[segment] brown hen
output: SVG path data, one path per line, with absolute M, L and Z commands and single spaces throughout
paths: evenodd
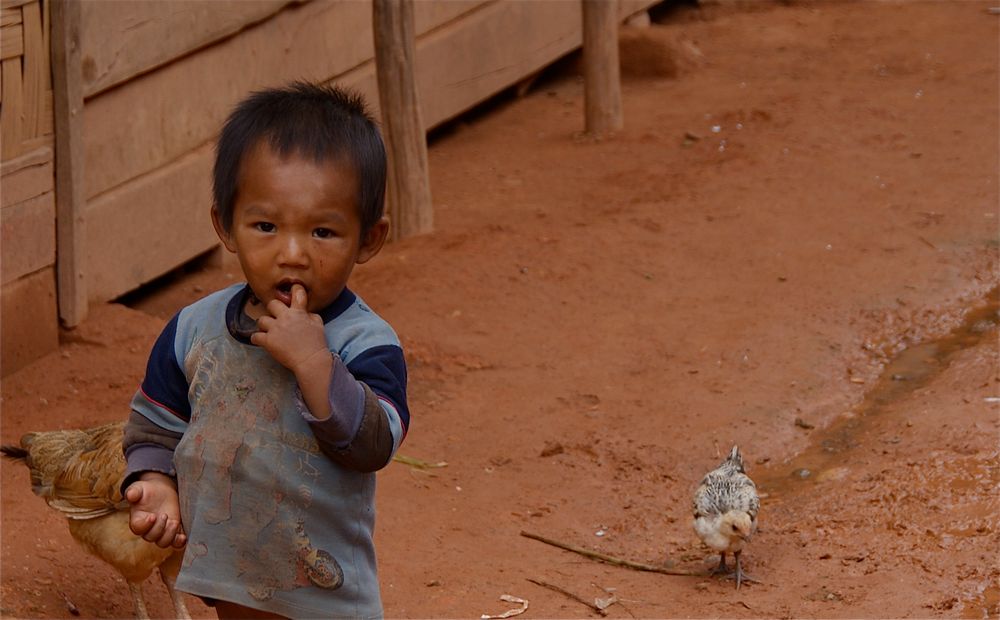
M 136 536 L 129 528 L 129 506 L 119 490 L 126 470 L 122 447 L 124 422 L 118 422 L 87 429 L 27 433 L 20 439 L 20 446 L 0 445 L 0 451 L 9 458 L 23 462 L 29 468 L 33 492 L 66 516 L 71 535 L 87 551 L 109 564 L 122 574 L 128 584 L 137 618 L 147 619 L 149 615 L 142 594 L 141 585 L 157 567 L 168 590 L 177 618 L 191 618 L 182 597 L 173 587 L 184 551 L 170 548 L 163 549 Z

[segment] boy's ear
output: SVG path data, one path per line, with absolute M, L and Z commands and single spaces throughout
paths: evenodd
M 213 207 L 211 210 L 211 214 L 212 222 L 218 237 L 228 251 L 235 253 L 236 250 L 229 232 L 222 225 L 218 211 Z
M 356 263 L 361 264 L 366 262 L 372 258 L 380 251 L 386 240 L 389 230 L 389 217 L 383 216 L 369 229 L 362 239 L 357 258 Z

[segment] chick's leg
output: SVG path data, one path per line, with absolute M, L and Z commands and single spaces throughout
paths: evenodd
M 742 571 L 741 564 L 741 551 L 734 552 L 736 569 L 733 575 L 736 582 L 736 589 L 739 589 L 743 581 L 754 583 L 760 583 L 760 581 Z
M 720 556 L 720 561 L 716 568 L 709 575 L 728 575 L 729 573 L 728 568 L 726 564 L 726 553 L 721 551 Z

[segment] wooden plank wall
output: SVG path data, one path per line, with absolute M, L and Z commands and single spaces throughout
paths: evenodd
M 378 112 L 370 0 L 199 0 L 184 2 L 115 1 L 81 3 L 81 76 L 85 102 L 83 117 L 85 247 L 83 252 L 87 294 L 92 302 L 112 300 L 217 245 L 209 220 L 212 151 L 215 134 L 231 107 L 250 90 L 298 79 L 341 82 L 363 92 Z M 0 372 L 6 375 L 58 347 L 53 131 L 49 3 L 36 0 L 0 0 L 0 282 L 2 286 Z M 427 0 L 415 3 L 417 85 L 425 127 L 434 128 L 581 45 L 581 8 L 575 0 Z M 652 4 L 654 0 L 619 0 L 619 14 L 623 18 Z
M 217 244 L 209 219 L 212 149 L 216 132 L 233 105 L 249 91 L 298 79 L 339 82 L 359 89 L 378 111 L 377 88 L 374 67 L 370 0 L 306 1 L 263 0 L 204 3 L 194 18 L 180 8 L 203 3 L 152 3 L 141 0 L 120 0 L 113 3 L 92 2 L 83 4 L 84 43 L 85 135 L 88 293 L 92 300 L 107 300 L 126 292 L 212 248 Z M 430 130 L 582 45 L 581 3 L 571 0 L 431 0 L 415 3 L 418 86 L 424 122 Z M 620 0 L 618 9 L 622 18 L 643 9 L 655 0 Z M 93 34 L 96 23 L 102 26 L 99 37 Z
M 52 94 L 50 72 L 48 3 L 35 0 L 4 0 L 0 5 L 0 157 L 0 317 L 0 375 L 9 374 L 58 347 L 58 324 L 55 279 L 55 207 L 52 138 Z

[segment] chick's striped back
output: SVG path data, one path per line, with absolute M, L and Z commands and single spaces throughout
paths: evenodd
M 702 480 L 694 496 L 694 513 L 696 517 L 704 515 L 721 515 L 733 510 L 747 512 L 755 520 L 759 509 L 759 499 L 754 482 L 746 475 L 741 454 L 737 446 L 733 446 L 729 455 L 717 468 L 707 473 Z

